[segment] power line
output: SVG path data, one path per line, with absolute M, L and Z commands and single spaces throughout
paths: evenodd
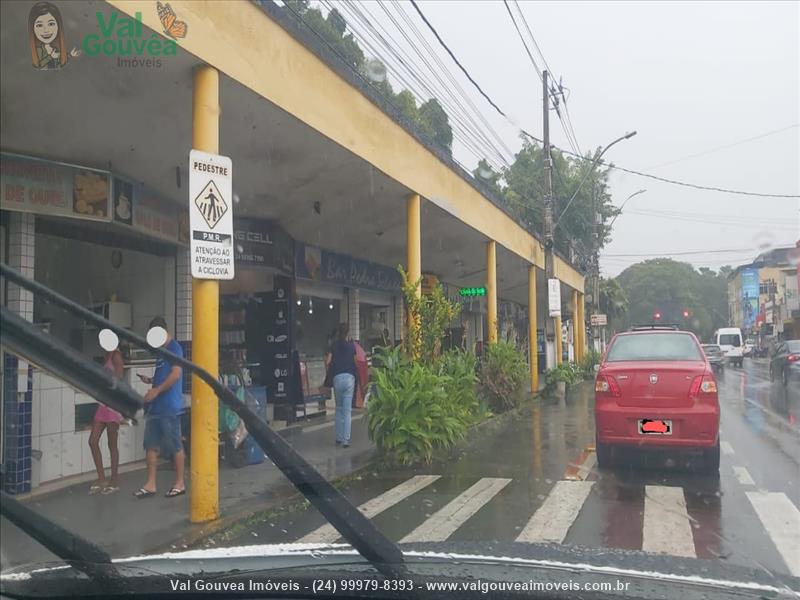
M 647 168 L 651 169 L 658 168 L 678 163 L 687 160 L 707 155 L 721 150 L 726 149 L 767 137 L 798 127 L 800 123 L 796 123 L 788 126 L 751 137 L 727 144 L 715 147 L 708 150 L 686 156 L 656 165 Z
M 480 86 L 472 77 L 466 69 L 458 60 L 446 44 L 439 35 L 437 31 L 424 15 L 415 0 L 410 0 L 412 5 L 420 17 L 425 23 L 434 35 L 438 41 L 447 52 L 451 58 L 461 70 L 467 78 L 496 111 L 502 116 L 508 118 L 504 112 L 499 108 L 483 90 Z
M 602 160 L 597 164 L 602 164 L 609 168 L 674 185 L 707 191 L 713 191 L 738 195 L 775 198 L 800 198 L 799 194 L 773 194 L 736 190 L 712 186 L 706 186 L 662 177 L 607 163 Z M 412 5 L 442 46 L 473 85 L 497 112 L 515 126 L 520 127 L 509 117 L 503 112 L 472 77 L 466 69 L 458 60 L 430 22 L 426 18 L 415 0 L 411 0 Z M 575 157 L 583 161 L 593 161 L 592 157 L 588 158 L 578 153 L 552 146 L 562 152 Z M 538 142 L 543 143 L 541 139 L 520 128 L 521 133 Z
M 733 252 L 737 253 L 753 251 L 751 248 L 739 248 L 737 249 L 728 249 L 708 250 L 692 251 L 670 252 L 653 253 L 621 254 L 604 254 L 600 256 L 604 258 L 629 257 L 651 257 L 666 256 L 687 255 L 731 253 Z

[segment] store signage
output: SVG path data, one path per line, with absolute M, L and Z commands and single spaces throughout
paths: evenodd
M 557 279 L 548 279 L 548 302 L 549 316 L 554 317 L 561 317 L 561 298 L 560 281 Z
M 288 274 L 292 272 L 294 252 L 294 242 L 288 234 L 274 222 L 265 220 L 246 218 L 236 218 L 233 223 L 235 243 L 234 247 L 236 264 L 242 266 L 263 266 L 274 267 Z
M 189 158 L 189 191 L 190 251 L 192 276 L 199 279 L 230 280 L 234 278 L 233 206 L 232 193 L 232 163 L 231 158 L 192 149 Z
M 268 363 L 270 368 L 267 374 L 267 381 L 271 398 L 279 405 L 291 402 L 290 385 L 290 374 L 291 364 L 290 360 L 291 346 L 290 332 L 288 321 L 291 309 L 291 278 L 284 276 L 276 276 L 273 283 L 274 289 L 272 301 L 268 307 L 268 318 L 265 325 L 269 333 L 265 336 L 266 344 L 266 356 L 273 358 Z
M 590 322 L 591 326 L 607 326 L 607 314 L 592 314 L 590 317 Z
M 469 297 L 486 296 L 486 287 L 463 287 L 459 289 L 459 295 L 463 297 Z
M 354 288 L 367 289 L 397 293 L 401 291 L 402 281 L 398 271 L 392 268 L 353 258 L 349 256 L 328 251 L 309 245 L 298 243 L 296 247 L 295 258 L 295 272 L 297 277 Z
M 5 210 L 102 221 L 111 220 L 110 199 L 110 177 L 108 172 L 11 154 L 3 153 L 0 157 L 0 203 Z

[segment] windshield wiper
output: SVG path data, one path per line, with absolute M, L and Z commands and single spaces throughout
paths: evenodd
M 160 348 L 151 347 L 143 338 L 100 317 L 91 311 L 64 297 L 38 282 L 28 279 L 6 265 L 0 264 L 0 274 L 10 281 L 38 295 L 43 299 L 85 320 L 115 332 L 119 338 L 127 340 L 138 347 L 146 349 L 174 365 L 178 365 L 202 379 L 215 392 L 216 396 L 241 418 L 247 429 L 265 453 L 306 499 L 317 508 L 346 541 L 381 573 L 390 578 L 403 577 L 406 571 L 401 550 L 380 532 L 370 520 L 283 439 L 212 375 L 192 362 Z M 12 340 L 16 345 L 15 352 L 44 368 L 53 372 L 62 372 L 67 368 L 87 359 L 63 344 L 57 353 L 50 354 L 42 352 L 40 336 L 44 335 L 36 327 L 20 318 L 18 323 L 5 308 L 1 313 L 3 329 L 7 322 L 14 327 Z M 79 373 L 71 376 L 75 386 L 92 394 L 83 378 Z M 105 404 L 111 394 L 107 391 L 97 399 Z
M 51 552 L 94 580 L 101 583 L 110 583 L 118 581 L 121 577 L 112 563 L 110 555 L 93 543 L 65 529 L 56 523 L 32 510 L 5 492 L 0 492 L 0 514 Z

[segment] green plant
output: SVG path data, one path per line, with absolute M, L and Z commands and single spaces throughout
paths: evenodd
M 478 392 L 482 399 L 486 401 L 493 412 L 498 413 L 517 407 L 523 398 L 525 380 L 528 375 L 528 370 L 525 358 L 514 345 L 504 342 L 498 342 L 488 346 L 480 365 L 479 374 Z
M 583 379 L 590 379 L 594 378 L 594 369 L 595 365 L 599 364 L 602 357 L 601 353 L 595 350 L 590 350 L 583 359 L 579 362 L 580 372 Z
M 428 365 L 433 365 L 441 353 L 441 344 L 448 326 L 460 314 L 460 304 L 451 301 L 445 296 L 442 284 L 437 284 L 429 295 L 418 294 L 422 279 L 415 281 L 409 281 L 407 272 L 399 265 L 398 270 L 402 279 L 402 288 L 408 313 L 404 343 L 405 350 L 407 355 Z
M 550 369 L 545 372 L 545 385 L 547 389 L 551 389 L 555 387 L 557 383 L 562 382 L 570 386 L 580 380 L 580 378 L 576 363 L 563 363 L 551 369 Z
M 465 435 L 468 427 L 474 419 L 477 402 L 472 402 L 467 390 L 468 384 L 457 382 L 452 374 L 461 372 L 467 365 L 468 359 L 462 356 L 444 358 L 437 368 L 408 359 L 398 347 L 379 350 L 381 367 L 375 369 L 376 393 L 371 399 L 367 409 L 368 428 L 370 437 L 388 460 L 408 465 L 420 461 L 430 462 L 435 451 L 448 448 Z
M 446 391 L 451 400 L 455 402 L 459 411 L 465 411 L 470 420 L 475 420 L 482 414 L 477 395 L 477 389 L 478 377 L 476 371 L 477 359 L 473 353 L 460 349 L 452 349 L 441 356 L 438 362 L 438 373 L 445 378 Z

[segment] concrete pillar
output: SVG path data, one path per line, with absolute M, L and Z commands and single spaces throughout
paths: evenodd
M 348 315 L 349 331 L 350 335 L 353 340 L 360 341 L 360 308 L 359 304 L 360 298 L 359 289 L 355 288 L 350 288 L 348 291 Z
M 536 275 L 536 267 L 530 264 L 528 276 L 528 319 L 529 329 L 528 333 L 529 343 L 529 356 L 531 390 L 535 395 L 538 390 L 538 363 L 537 330 L 538 325 L 537 318 Z
M 497 304 L 496 256 L 496 241 L 490 240 L 487 244 L 487 274 L 486 278 L 487 298 L 488 339 L 489 344 L 493 344 L 497 342 L 498 336 Z

